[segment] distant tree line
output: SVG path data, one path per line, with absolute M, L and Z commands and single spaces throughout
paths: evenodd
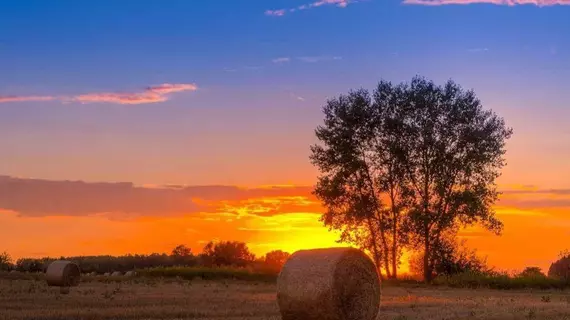
M 209 242 L 199 254 L 194 254 L 190 248 L 184 245 L 177 246 L 170 253 L 130 254 L 119 256 L 102 255 L 98 256 L 85 256 L 30 258 L 20 258 L 13 263 L 11 257 L 6 253 L 0 254 L 0 271 L 7 271 L 14 270 L 24 272 L 44 272 L 51 262 L 57 260 L 69 260 L 78 263 L 83 273 L 94 272 L 98 274 L 117 271 L 124 272 L 137 269 L 143 269 L 161 267 L 173 267 L 178 266 L 214 268 L 219 267 L 252 268 L 261 272 L 278 273 L 290 254 L 279 250 L 269 252 L 264 256 L 257 258 L 249 249 L 245 243 L 236 241 L 226 241 L 217 243 Z

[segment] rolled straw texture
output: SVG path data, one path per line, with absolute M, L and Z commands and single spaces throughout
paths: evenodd
M 78 265 L 72 262 L 68 261 L 59 260 L 51 263 L 47 268 L 45 278 L 47 282 L 48 286 L 70 287 L 77 286 L 80 280 L 80 269 Z
M 289 258 L 283 267 L 277 281 L 277 300 L 283 320 L 375 320 L 378 314 L 380 302 L 380 281 L 376 267 L 369 257 L 361 251 L 353 248 L 329 248 L 323 249 L 303 250 L 296 252 Z

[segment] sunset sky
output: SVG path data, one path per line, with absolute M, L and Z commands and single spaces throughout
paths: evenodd
M 327 99 L 360 87 L 372 89 L 381 78 L 395 82 L 407 81 L 419 74 L 440 83 L 450 78 L 475 91 L 485 106 L 503 116 L 515 132 L 508 144 L 507 165 L 498 183 L 504 194 L 495 209 L 506 226 L 501 238 L 474 229 L 461 233 L 493 265 L 503 269 L 521 269 L 529 264 L 546 268 L 562 249 L 570 249 L 570 57 L 570 0 L 297 0 L 43 1 L 3 1 L 0 5 L 0 249 L 15 257 L 166 252 L 182 242 L 197 252 L 211 239 L 246 241 L 257 255 L 279 248 L 289 251 L 335 245 L 336 235 L 327 231 L 318 220 L 321 207 L 310 193 L 318 173 L 309 161 L 309 146 L 316 142 L 313 129 L 322 122 L 321 108 Z

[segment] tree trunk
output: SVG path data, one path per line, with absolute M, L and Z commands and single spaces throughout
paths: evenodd
M 431 251 L 429 239 L 429 233 L 426 232 L 424 240 L 424 254 L 423 261 L 424 277 L 424 281 L 429 284 L 432 280 L 432 272 L 430 262 Z
M 392 278 L 392 272 L 390 272 L 389 254 L 389 250 L 390 251 L 386 242 L 385 234 L 384 233 L 382 229 L 380 232 L 380 234 L 383 248 L 383 252 L 385 253 L 383 256 L 384 263 L 387 275 L 386 274 L 387 278 Z
M 392 247 L 391 251 L 392 249 L 391 255 L 392 253 L 392 277 L 393 279 L 397 279 L 397 244 L 396 242 L 397 238 L 396 234 L 395 234 L 393 238 L 394 243 L 393 243 Z M 394 229 L 394 233 L 396 233 L 396 229 L 395 231 Z
M 374 261 L 379 271 L 381 276 L 382 276 L 381 272 L 380 261 L 380 255 L 378 251 L 376 240 L 377 238 L 375 229 L 374 229 L 370 218 L 368 218 L 367 221 L 369 229 L 369 231 L 372 237 L 371 246 L 372 246 L 372 250 L 374 257 Z M 388 271 L 386 276 L 389 278 L 390 276 Z

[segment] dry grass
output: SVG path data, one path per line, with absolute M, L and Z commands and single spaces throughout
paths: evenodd
M 60 295 L 58 288 L 50 288 L 42 281 L 0 279 L 0 319 L 32 319 L 36 320 L 75 319 L 97 320 L 102 319 L 189 319 L 216 320 L 220 319 L 247 320 L 276 320 L 280 318 L 275 296 L 276 288 L 274 284 L 249 282 L 195 281 L 174 280 L 169 282 L 161 280 L 138 280 L 108 283 L 95 281 L 83 282 L 68 295 Z M 416 288 L 386 287 L 383 291 L 383 300 L 379 320 L 400 319 L 570 319 L 570 292 L 562 291 L 500 291 L 484 289 L 477 290 L 442 288 Z

